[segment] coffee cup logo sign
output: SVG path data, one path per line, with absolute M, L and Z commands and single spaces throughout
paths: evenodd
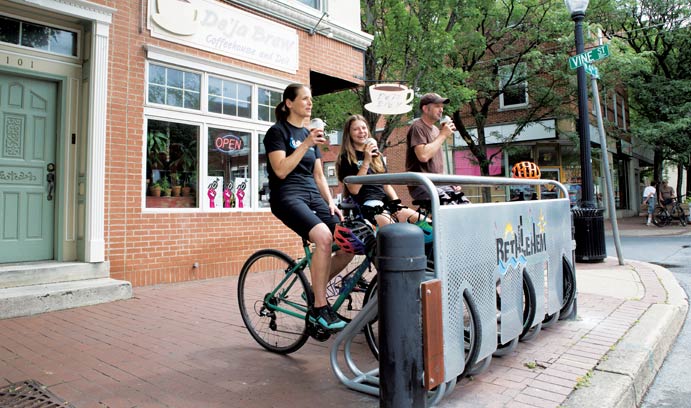
M 400 114 L 408 112 L 412 110 L 411 103 L 414 97 L 414 91 L 401 84 L 389 83 L 391 84 L 377 84 L 369 86 L 371 99 L 371 103 L 366 104 L 365 107 L 368 111 L 379 114 Z
M 159 26 L 172 33 L 182 36 L 190 36 L 196 33 L 199 25 L 199 14 L 197 8 L 187 0 L 156 0 L 156 13 L 152 14 L 152 18 Z

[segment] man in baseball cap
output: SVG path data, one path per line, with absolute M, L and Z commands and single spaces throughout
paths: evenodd
M 430 104 L 448 104 L 450 101 L 450 99 L 442 97 L 438 94 L 434 93 L 427 93 L 421 97 L 419 107 L 422 109 L 423 106 Z
M 443 115 L 444 107 L 450 100 L 435 93 L 427 93 L 420 98 L 420 105 L 421 116 L 412 123 L 407 133 L 406 171 L 415 172 L 443 174 L 443 156 L 442 147 L 447 138 L 452 137 L 456 129 L 452 120 L 440 122 Z M 409 185 L 408 189 L 413 199 L 430 199 L 425 186 Z M 439 128 L 435 125 L 440 123 Z

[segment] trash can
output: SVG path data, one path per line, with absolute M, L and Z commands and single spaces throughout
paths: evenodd
M 574 232 L 574 236 L 576 243 L 575 256 L 577 262 L 602 262 L 606 257 L 606 248 L 603 209 L 593 208 L 572 208 Z

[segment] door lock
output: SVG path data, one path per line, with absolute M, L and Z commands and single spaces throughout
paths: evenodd
M 48 184 L 48 191 L 47 200 L 50 201 L 53 199 L 53 194 L 55 187 L 55 165 L 54 163 L 50 163 L 47 165 L 47 169 L 46 180 Z

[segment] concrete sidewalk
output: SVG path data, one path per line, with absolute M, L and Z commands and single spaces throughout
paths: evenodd
M 331 407 L 377 407 L 379 399 L 347 389 L 334 377 L 329 364 L 329 341 L 322 343 L 311 340 L 297 353 L 284 357 L 263 351 L 244 329 L 236 301 L 236 277 L 134 289 L 134 299 L 19 318 L 0 320 L 0 388 L 10 383 L 33 379 L 47 386 L 49 391 L 78 408 L 95 407 L 297 407 L 318 404 Z M 612 256 L 603 263 L 577 264 L 578 319 L 558 322 L 529 341 L 523 342 L 509 356 L 494 358 L 487 372 L 463 381 L 437 406 L 444 407 L 633 407 L 645 392 L 681 327 L 689 303 L 670 271 L 650 264 L 632 261 L 620 266 Z M 361 338 L 352 353 L 364 369 L 376 366 Z

